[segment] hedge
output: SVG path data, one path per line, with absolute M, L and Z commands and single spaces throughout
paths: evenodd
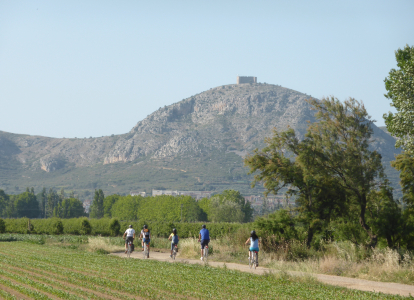
M 160 237 L 168 237 L 171 233 L 173 228 L 176 228 L 180 237 L 183 238 L 193 237 L 198 238 L 198 234 L 203 224 L 209 229 L 211 238 L 221 237 L 235 232 L 242 227 L 247 227 L 252 223 L 247 223 L 243 224 L 239 223 L 191 223 L 153 222 L 137 221 L 133 222 L 129 221 L 120 221 L 114 218 L 90 219 L 83 217 L 84 218 L 61 219 L 56 218 L 44 219 L 30 219 L 26 218 L 14 219 L 4 219 L 5 233 L 20 233 L 43 234 L 63 234 L 103 236 L 111 236 L 122 235 L 130 224 L 135 229 L 138 236 L 144 224 L 148 225 L 152 235 Z

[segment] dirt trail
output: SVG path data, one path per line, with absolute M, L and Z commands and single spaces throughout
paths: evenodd
M 410 285 L 394 283 L 372 281 L 345 277 L 321 274 L 313 274 L 301 272 L 289 271 L 287 273 L 294 276 L 312 276 L 322 283 L 364 291 L 379 292 L 390 294 L 405 296 L 414 295 L 414 286 Z M 260 275 L 260 274 L 281 272 L 278 270 L 261 267 L 251 270 L 247 264 L 247 258 L 246 261 L 246 265 L 231 263 L 216 262 L 211 260 L 207 263 L 211 266 L 237 270 L 244 272 L 247 272 Z M 204 262 L 200 260 L 190 259 L 177 257 L 174 262 L 169 256 L 169 253 L 154 252 L 150 252 L 150 259 L 172 263 L 179 263 L 204 264 Z M 143 259 L 143 255 L 141 251 L 136 251 L 131 254 L 131 258 Z M 123 251 L 111 254 L 114 255 L 127 258 Z

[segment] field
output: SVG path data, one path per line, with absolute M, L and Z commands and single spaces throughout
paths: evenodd
M 269 274 L 262 276 L 234 271 L 223 268 L 214 268 L 206 266 L 120 258 L 68 247 L 60 247 L 49 244 L 40 245 L 33 243 L 16 241 L 12 242 L 0 242 L 0 297 L 7 299 L 150 299 L 205 299 L 209 298 L 222 299 L 356 299 L 399 299 L 403 297 L 356 291 L 324 285 L 316 282 L 310 278 L 292 278 L 285 274 L 277 275 Z

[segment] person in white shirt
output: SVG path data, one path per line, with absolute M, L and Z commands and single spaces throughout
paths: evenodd
M 132 227 L 132 225 L 129 225 L 129 227 L 125 232 L 123 236 L 123 237 L 125 240 L 125 253 L 127 253 L 127 245 L 129 240 L 133 241 L 135 238 L 135 231 Z

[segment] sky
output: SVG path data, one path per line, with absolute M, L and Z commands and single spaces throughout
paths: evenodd
M 138 122 L 157 109 L 218 86 L 236 83 L 236 76 L 256 76 L 258 81 L 280 85 L 318 98 L 334 96 L 342 101 L 351 97 L 363 102 L 378 127 L 384 125 L 382 115 L 391 110 L 390 101 L 384 97 L 384 80 L 392 68 L 396 68 L 395 50 L 414 43 L 414 0 L 374 1 L 294 1 L 213 1 L 101 1 L 12 1 L 0 0 L 0 131 L 61 138 L 95 137 L 127 133 Z

